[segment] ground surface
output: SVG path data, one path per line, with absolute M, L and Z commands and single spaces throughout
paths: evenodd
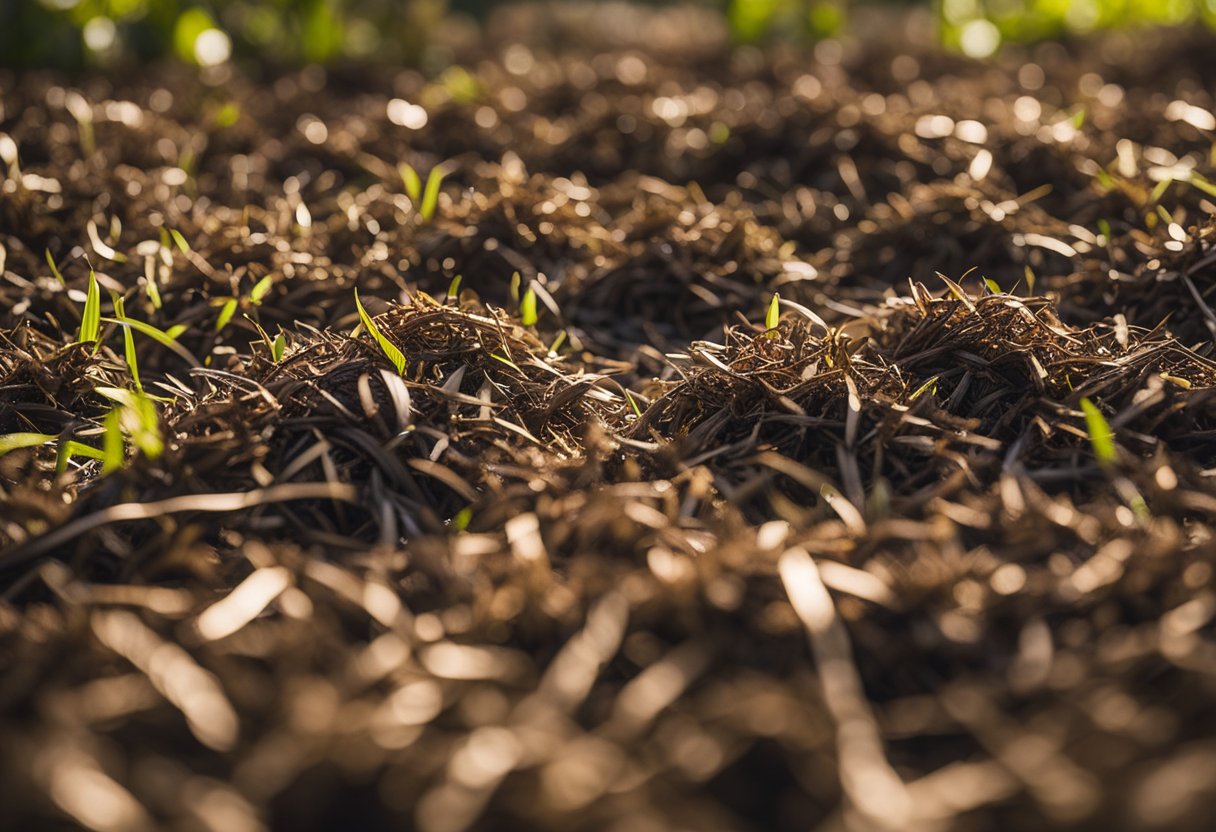
M 1185 31 L 1036 47 L 984 66 L 875 38 L 871 45 L 727 52 L 716 21 L 682 16 L 521 16 L 454 53 L 468 71 L 302 71 L 265 78 L 159 69 L 120 80 L 0 74 L 0 433 L 58 437 L 0 457 L 0 826 L 13 829 L 668 830 L 1207 828 L 1216 799 L 1215 365 L 1208 297 L 1216 287 L 1212 37 Z M 177 334 L 173 345 L 136 330 L 132 344 L 156 427 L 134 415 L 133 378 L 111 292 L 128 317 Z M 56 450 L 72 440 L 101 450 L 112 410 L 127 436 L 117 470 L 80 455 L 56 477 Z M 431 220 L 405 194 L 398 163 L 449 170 Z M 353 290 L 406 358 L 403 378 L 358 322 Z M 101 301 L 101 349 L 77 341 L 93 264 Z M 533 286 L 537 323 L 523 327 L 516 297 Z M 775 333 L 763 324 L 774 291 L 785 301 Z

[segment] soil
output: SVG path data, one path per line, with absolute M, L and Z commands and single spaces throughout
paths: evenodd
M 987 63 L 945 54 L 885 21 L 867 39 L 732 49 L 718 20 L 696 11 L 522 9 L 449 46 L 455 69 L 145 70 L 80 76 L 0 72 L 0 433 L 58 437 L 0 458 L 0 828 L 129 830 L 766 830 L 1207 829 L 1216 806 L 1216 464 L 1212 294 L 1216 289 L 1216 35 L 1192 30 L 1128 32 L 1009 49 Z M 57 450 L 71 440 L 103 450 L 115 397 L 139 385 L 154 401 L 162 450 L 128 421 L 125 457 L 117 467 L 79 455 L 57 474 Z M 432 218 L 406 192 L 399 164 L 446 173 Z M 101 346 L 77 342 L 91 279 L 101 296 Z M 173 345 L 134 331 L 135 381 L 118 313 L 176 335 Z M 355 289 L 379 331 L 407 360 L 400 375 L 357 313 Z M 520 316 L 527 292 L 538 301 L 535 323 Z

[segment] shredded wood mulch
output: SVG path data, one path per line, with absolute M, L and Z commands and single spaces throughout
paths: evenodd
M 0 828 L 117 830 L 753 830 L 1207 829 L 1216 806 L 1216 442 L 1216 186 L 1213 36 L 1182 31 L 1039 45 L 981 65 L 886 37 L 800 49 L 729 50 L 718 22 L 694 13 L 572 9 L 551 16 L 524 8 L 452 52 L 467 70 L 308 69 L 260 80 L 228 69 L 72 79 L 0 73 L 0 433 L 55 437 L 0 458 Z M 154 403 L 162 449 L 127 421 L 122 464 L 56 453 L 73 440 L 100 455 L 138 381 Z M 399 163 L 446 172 L 432 219 L 406 194 Z M 92 269 L 101 295 L 101 346 L 76 343 Z M 355 288 L 380 333 L 406 357 L 400 374 L 356 314 Z M 134 369 L 124 343 L 123 315 L 174 337 L 133 332 Z M 781 299 L 777 326 L 764 324 L 774 291 Z M 520 315 L 530 289 L 537 321 Z

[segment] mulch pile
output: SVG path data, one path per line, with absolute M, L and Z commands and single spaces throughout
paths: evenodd
M 258 78 L 228 68 L 69 78 L 0 74 L 0 434 L 52 433 L 58 440 L 0 457 L 0 828 L 116 830 L 753 830 L 1207 829 L 1216 806 L 1216 357 L 1216 186 L 1216 38 L 1198 31 L 1125 33 L 1016 50 L 983 65 L 885 34 L 805 48 L 730 49 L 716 17 L 587 5 L 515 12 L 452 48 L 455 70 L 311 69 Z M 139 380 L 156 401 L 161 453 L 128 420 L 126 462 L 115 471 L 81 455 L 56 474 L 57 444 L 103 445 L 116 393 L 134 387 L 118 313 L 177 334 L 172 347 L 134 331 Z M 432 219 L 405 194 L 399 163 L 446 172 Z M 102 296 L 101 347 L 75 343 L 92 271 Z M 359 321 L 354 291 L 407 361 L 401 375 Z M 525 325 L 519 299 L 531 288 L 538 319 Z M 765 327 L 774 291 L 782 298 L 777 327 Z

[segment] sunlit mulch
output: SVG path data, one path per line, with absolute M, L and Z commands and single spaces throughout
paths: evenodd
M 0 456 L 0 828 L 134 829 L 905 830 L 1207 828 L 1214 804 L 1216 552 L 1213 188 L 1211 68 L 1211 35 L 1177 32 L 1042 46 L 984 66 L 890 39 L 730 52 L 716 22 L 676 50 L 695 13 L 630 13 L 610 26 L 587 10 L 500 18 L 481 45 L 457 49 L 467 73 L 313 68 L 260 82 L 236 72 L 73 79 L 0 74 L 0 434 L 38 432 L 101 447 L 112 389 L 135 385 L 109 293 L 122 295 L 127 316 L 179 334 L 172 348 L 134 333 L 142 387 L 157 396 L 163 454 L 131 452 L 119 471 L 78 456 L 58 475 L 52 443 Z M 432 219 L 404 193 L 401 162 L 448 172 Z M 74 343 L 92 266 L 102 293 L 102 347 Z M 400 375 L 356 315 L 355 288 L 380 330 L 407 358 Z M 1088 403 L 1103 413 L 1117 447 L 1104 453 Z M 539 318 L 525 326 L 519 301 L 531 287 Z M 764 325 L 774 291 L 782 300 L 777 327 Z

